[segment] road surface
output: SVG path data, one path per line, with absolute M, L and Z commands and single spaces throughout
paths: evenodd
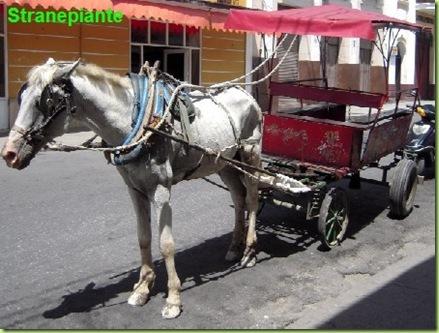
M 419 186 L 414 211 L 406 220 L 393 220 L 388 217 L 388 188 L 363 182 L 362 190 L 349 190 L 350 208 L 350 223 L 346 240 L 338 247 L 327 253 L 320 249 L 315 223 L 306 223 L 301 217 L 287 209 L 268 206 L 261 213 L 258 224 L 258 262 L 255 267 L 243 269 L 223 260 L 230 240 L 233 226 L 233 209 L 228 193 L 201 180 L 179 183 L 173 190 L 174 233 L 177 245 L 176 265 L 182 284 L 183 314 L 176 320 L 163 320 L 160 314 L 166 291 L 166 273 L 154 238 L 153 253 L 157 270 L 157 278 L 150 301 L 143 307 L 128 306 L 126 300 L 138 274 L 139 256 L 133 210 L 125 187 L 115 168 L 107 164 L 101 154 L 86 152 L 65 153 L 43 152 L 23 171 L 10 170 L 0 162 L 0 244 L 1 248 L 0 311 L 0 328 L 68 328 L 72 329 L 115 328 L 151 329 L 160 328 L 433 328 L 435 324 L 435 263 L 434 252 L 435 230 L 434 210 L 435 200 L 434 180 L 427 180 Z M 376 171 L 366 171 L 364 175 L 379 179 Z M 155 224 L 152 232 L 157 236 Z

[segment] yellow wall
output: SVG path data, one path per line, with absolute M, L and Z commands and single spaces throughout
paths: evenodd
M 70 27 L 63 24 L 8 24 L 8 75 L 9 97 L 15 98 L 20 86 L 26 79 L 26 75 L 33 66 L 43 63 L 50 57 L 56 60 L 75 60 L 80 57 L 85 61 L 96 64 L 120 74 L 126 73 L 129 68 L 129 61 L 130 49 L 129 20 L 125 18 L 122 24 L 89 25 L 83 24 Z M 201 84 L 211 84 L 233 79 L 245 73 L 245 34 L 204 29 L 202 33 L 201 64 Z
M 206 29 L 202 31 L 201 68 L 201 80 L 202 84 L 207 85 L 233 79 L 242 75 L 245 73 L 245 34 L 229 32 L 223 32 Z
M 80 57 L 87 62 L 94 63 L 103 67 L 121 74 L 126 73 L 129 67 L 129 21 L 125 19 L 121 24 L 107 24 L 93 25 L 83 24 L 70 27 L 64 24 L 8 24 L 8 80 L 10 97 L 15 97 L 21 84 L 26 80 L 26 74 L 33 66 L 43 63 L 50 57 L 56 60 L 75 60 Z

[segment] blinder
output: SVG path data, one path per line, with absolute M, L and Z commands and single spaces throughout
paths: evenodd
M 22 100 L 22 96 L 23 92 L 27 89 L 28 85 L 28 82 L 25 82 L 20 88 L 18 92 L 17 97 L 18 104 L 20 107 Z
M 53 91 L 53 84 L 49 84 L 47 85 L 46 85 L 41 94 L 40 99 L 37 103 L 36 105 L 37 109 L 41 112 L 44 118 L 47 118 L 54 114 L 55 105 L 57 105 L 60 103 L 61 97 Z
M 42 121 L 34 124 L 24 135 L 28 141 L 41 140 L 44 136 L 44 130 L 61 112 L 65 110 L 69 113 L 74 113 L 76 107 L 72 107 L 70 103 L 70 97 L 73 90 L 73 85 L 68 77 L 61 77 L 46 85 L 43 89 L 39 101 L 36 102 L 36 107 L 41 113 L 43 117 Z M 21 104 L 22 94 L 26 89 L 28 85 L 27 81 L 20 89 L 18 96 L 18 103 Z M 59 90 L 55 91 L 54 86 L 58 86 Z

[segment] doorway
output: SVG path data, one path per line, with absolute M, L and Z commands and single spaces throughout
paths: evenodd
M 189 50 L 181 49 L 165 49 L 163 53 L 163 65 L 164 71 L 181 81 L 185 81 L 190 82 L 190 65 Z
M 200 80 L 200 52 L 198 49 L 180 48 L 174 48 L 154 46 L 144 45 L 132 45 L 131 50 L 131 72 L 137 72 L 142 64 L 147 60 L 152 66 L 156 60 L 160 61 L 160 65 L 159 68 L 163 71 L 168 73 L 179 80 L 189 82 L 195 84 L 199 84 Z

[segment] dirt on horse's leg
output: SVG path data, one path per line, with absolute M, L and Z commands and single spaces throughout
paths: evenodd
M 155 275 L 153 267 L 151 252 L 151 232 L 150 209 L 150 202 L 144 195 L 130 188 L 129 191 L 135 210 L 137 217 L 137 231 L 141 257 L 141 264 L 139 280 L 134 286 L 133 291 L 128 300 L 129 305 L 139 306 L 144 305 L 147 301 L 155 279 Z
M 177 317 L 181 312 L 181 299 L 180 294 L 181 284 L 176 271 L 174 258 L 175 254 L 175 246 L 172 231 L 172 211 L 169 203 L 170 197 L 170 189 L 161 185 L 158 185 L 154 194 L 154 204 L 158 221 L 160 250 L 164 258 L 166 268 L 168 277 L 168 295 L 165 306 L 162 311 L 162 316 L 168 319 Z
M 239 172 L 229 167 L 226 167 L 219 172 L 219 174 L 222 180 L 230 191 L 231 197 L 234 205 L 235 215 L 235 223 L 232 240 L 225 258 L 228 261 L 234 261 L 239 259 L 242 254 L 244 242 L 245 225 L 244 216 L 245 200 L 246 190 L 241 181 Z

